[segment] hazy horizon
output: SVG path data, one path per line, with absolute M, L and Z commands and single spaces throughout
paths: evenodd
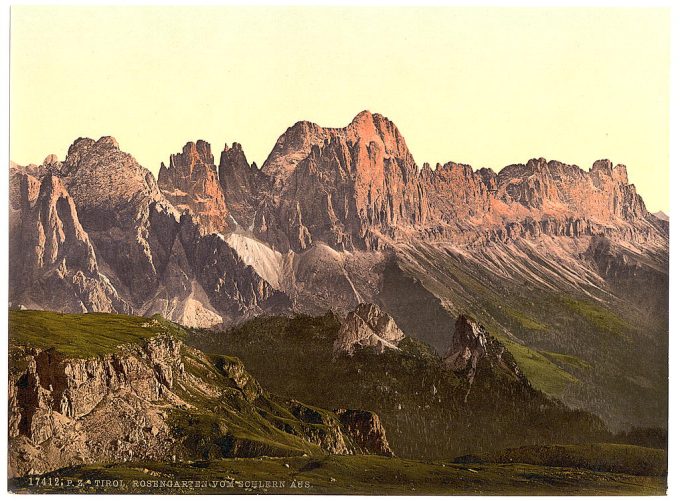
M 55 153 L 62 159 L 75 138 L 110 135 L 156 176 L 160 165 L 188 141 L 210 141 L 217 159 L 224 143 L 240 142 L 249 161 L 261 166 L 280 134 L 297 121 L 306 120 L 328 127 L 345 127 L 361 109 L 384 115 L 397 125 L 418 165 L 455 162 L 500 170 L 505 166 L 541 156 L 589 169 L 594 161 L 604 157 L 628 167 L 629 176 L 651 212 L 669 212 L 669 60 L 670 17 L 667 9 L 545 8 L 225 7 L 59 7 L 17 6 L 12 8 L 11 85 L 11 159 L 19 164 L 40 163 L 47 154 Z

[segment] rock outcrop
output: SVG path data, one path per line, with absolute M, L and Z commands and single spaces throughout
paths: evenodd
M 47 472 L 64 466 L 103 461 L 126 461 L 133 458 L 168 459 L 179 451 L 168 421 L 168 406 L 179 406 L 185 404 L 173 391 L 176 383 L 186 377 L 180 355 L 181 343 L 168 337 L 160 337 L 149 341 L 145 347 L 130 346 L 117 353 L 94 359 L 69 359 L 53 350 L 27 349 L 25 357 L 27 368 L 10 382 L 9 399 L 11 455 L 9 459 L 10 476 Z
M 169 166 L 161 165 L 158 177 L 158 185 L 165 197 L 180 211 L 188 210 L 193 213 L 206 233 L 212 233 L 216 232 L 226 234 L 229 230 L 229 213 L 216 168 L 210 146 L 207 142 L 200 140 L 195 143 L 190 142 L 185 145 L 181 153 L 175 154 L 170 156 Z
M 457 319 L 450 346 L 444 358 L 445 365 L 455 372 L 465 376 L 470 386 L 474 383 L 475 377 L 480 370 L 490 370 L 497 369 L 512 379 L 528 384 L 526 377 L 519 368 L 514 359 L 502 343 L 488 333 L 484 327 L 465 315 L 460 315 Z
M 385 430 L 377 414 L 370 411 L 339 409 L 334 412 L 338 415 L 345 432 L 350 438 L 357 448 L 357 452 L 361 454 L 374 454 L 386 456 L 395 456 L 387 440 Z
M 387 349 L 399 350 L 398 343 L 404 338 L 404 334 L 391 316 L 385 313 L 373 304 L 362 303 L 353 311 L 348 314 L 341 326 L 333 348 L 334 353 L 343 353 L 351 355 L 358 349 L 369 348 L 379 353 L 383 352 Z
M 160 333 L 139 344 L 122 344 L 113 352 L 99 356 L 76 358 L 64 355 L 58 348 L 44 349 L 15 343 L 10 329 L 13 362 L 9 390 L 9 477 L 42 473 L 78 464 L 140 460 L 172 461 L 221 457 L 249 457 L 261 455 L 299 455 L 321 450 L 336 454 L 392 454 L 376 414 L 345 410 L 337 414 L 271 395 L 247 372 L 240 361 L 232 357 L 209 357 L 168 333 L 166 323 L 152 319 L 141 327 L 156 330 Z

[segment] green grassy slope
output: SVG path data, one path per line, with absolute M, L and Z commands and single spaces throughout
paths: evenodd
M 321 453 L 322 449 L 309 438 L 321 439 L 332 434 L 331 427 L 339 425 L 339 419 L 332 411 L 310 407 L 298 402 L 295 406 L 307 409 L 315 417 L 314 422 L 307 422 L 299 416 L 294 415 L 289 401 L 262 389 L 257 381 L 252 378 L 238 358 L 227 356 L 209 356 L 183 345 L 181 355 L 185 370 L 191 377 L 176 385 L 172 391 L 191 407 L 176 406 L 169 409 L 170 424 L 181 447 L 176 453 L 180 457 L 202 458 L 245 457 L 264 455 L 284 456 Z M 190 335 L 186 330 L 159 317 L 148 318 L 106 314 L 65 314 L 41 311 L 9 311 L 9 326 L 10 373 L 16 376 L 27 368 L 25 356 L 34 348 L 49 349 L 62 358 L 95 358 L 115 352 L 121 353 L 131 345 L 140 344 L 160 334 L 170 335 L 184 340 Z
M 443 366 L 442 360 L 430 347 L 408 337 L 400 343 L 400 351 L 389 350 L 379 355 L 367 350 L 356 352 L 353 356 L 333 355 L 332 346 L 340 325 L 336 316 L 328 314 L 322 317 L 303 316 L 258 318 L 225 332 L 196 331 L 186 341 L 208 352 L 234 354 L 241 358 L 255 377 L 278 394 L 325 408 L 359 408 L 376 411 L 385 425 L 389 442 L 397 455 L 415 458 L 444 458 L 471 452 L 523 444 L 574 443 L 605 439 L 608 435 L 599 420 L 588 414 L 571 410 L 541 393 L 502 374 L 480 370 L 466 400 L 468 386 L 465 380 Z
M 630 259 L 630 269 L 619 268 L 620 277 L 609 277 L 607 285 L 580 290 L 552 274 L 553 270 L 540 253 L 529 247 L 523 249 L 526 254 L 519 263 L 548 282 L 549 286 L 539 286 L 528 276 L 508 266 L 503 277 L 476 261 L 446 249 L 423 244 L 402 250 L 396 260 L 385 269 L 381 303 L 407 334 L 424 340 L 441 351 L 445 349 L 457 313 L 468 313 L 475 317 L 513 353 L 519 365 L 535 387 L 569 404 L 595 413 L 616 431 L 633 427 L 665 427 L 667 422 L 668 328 L 667 276 L 651 268 L 635 268 L 636 259 Z
M 28 345 L 40 348 L 50 348 L 67 357 L 84 358 L 99 356 L 115 351 L 121 345 L 140 342 L 161 334 L 170 334 L 182 339 L 187 335 L 185 330 L 157 315 L 151 318 L 106 313 L 66 314 L 46 311 L 18 310 L 9 310 L 10 339 L 14 345 Z

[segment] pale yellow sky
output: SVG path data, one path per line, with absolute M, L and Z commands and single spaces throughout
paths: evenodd
M 261 165 L 280 134 L 297 120 L 307 119 L 325 126 L 344 126 L 363 108 L 383 114 L 396 122 L 418 164 L 454 161 L 496 169 L 540 156 L 588 167 L 599 157 L 628 165 L 629 175 L 651 210 L 669 210 L 669 105 L 670 17 L 668 9 L 571 9 L 290 7 L 48 7 L 22 6 L 11 8 L 11 158 L 18 163 L 40 163 L 49 152 L 63 157 L 75 137 L 112 135 L 147 168 L 157 173 L 160 163 L 190 140 L 206 139 L 218 153 L 226 142 L 241 142 L 249 159 Z

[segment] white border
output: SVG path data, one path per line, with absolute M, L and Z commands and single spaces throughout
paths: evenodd
M 507 0 L 485 1 L 453 1 L 431 0 L 423 2 L 374 0 L 366 2 L 359 0 L 332 1 L 314 0 L 281 1 L 277 0 L 229 1 L 203 0 L 201 5 L 284 5 L 323 6 L 332 5 L 355 6 L 371 5 L 376 6 L 477 6 L 502 7 L 671 7 L 671 85 L 670 164 L 671 193 L 677 193 L 680 179 L 680 142 L 672 139 L 680 137 L 680 123 L 678 119 L 680 100 L 680 79 L 678 74 L 680 63 L 680 45 L 678 31 L 680 23 L 680 8 L 672 1 L 620 1 L 608 0 L 586 1 L 561 1 L 553 0 L 513 1 Z M 3 77 L 1 82 L 2 98 L 2 115 L 0 141 L 0 156 L 6 167 L 9 163 L 9 35 L 10 28 L 9 1 L 3 0 L 0 12 L 1 50 Z M 0 305 L 7 305 L 8 235 L 8 218 L 6 214 L 8 199 L 8 178 L 4 174 L 0 179 L 0 193 L 4 202 L 0 219 L 0 260 L 2 264 L 0 276 Z M 678 323 L 678 310 L 670 307 L 669 342 L 669 372 L 671 384 L 679 379 L 680 368 L 677 355 L 680 344 L 674 337 Z M 680 482 L 676 482 L 673 474 L 677 472 L 679 439 L 676 426 L 669 426 L 669 455 L 668 496 L 680 494 Z M 675 232 L 671 228 L 670 249 L 670 305 L 678 305 L 678 263 L 673 257 L 673 251 L 679 243 Z M 0 433 L 1 441 L 0 447 L 6 466 L 7 442 L 7 384 L 1 383 L 0 411 L 5 425 Z M 7 379 L 7 309 L 0 306 L 0 321 L 3 333 L 2 342 L 4 351 L 0 361 L 5 383 Z M 115 5 L 192 5 L 191 2 L 152 0 L 141 1 L 119 0 Z M 669 403 L 669 424 L 680 415 L 676 386 L 670 386 Z M 17 0 L 12 5 L 59 5 L 65 3 L 52 0 L 35 1 Z M 680 201 L 671 196 L 670 218 L 680 217 Z M 68 5 L 113 5 L 113 1 L 69 1 Z M 4 474 L 0 474 L 0 495 L 7 495 L 7 480 Z M 70 499 L 86 495 L 51 495 L 49 499 Z M 143 495 L 114 495 L 110 498 L 136 499 Z M 284 496 L 277 499 L 300 499 L 317 496 Z M 534 496 L 519 496 L 520 499 L 548 499 Z M 335 498 L 357 499 L 357 496 L 339 496 Z M 480 499 L 476 497 L 462 496 L 466 499 Z M 156 494 L 157 498 L 169 496 Z M 420 499 L 425 496 L 413 496 Z M 24 495 L 31 497 L 38 495 Z

